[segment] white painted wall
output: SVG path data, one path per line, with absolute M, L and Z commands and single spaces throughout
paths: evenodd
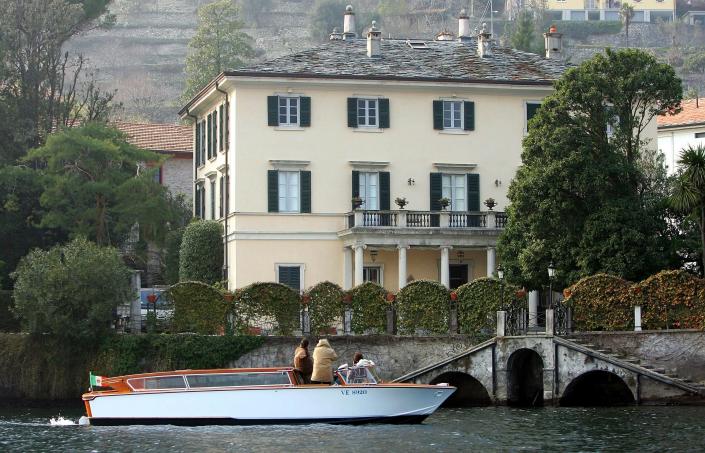
M 677 169 L 677 161 L 679 160 L 681 151 L 690 145 L 695 146 L 700 145 L 705 146 L 705 138 L 696 138 L 694 134 L 705 133 L 705 125 L 702 126 L 677 128 L 661 129 L 658 132 L 658 147 L 665 158 L 665 162 L 669 175 L 674 174 Z

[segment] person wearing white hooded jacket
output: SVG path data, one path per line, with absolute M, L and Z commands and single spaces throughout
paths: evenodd
M 333 380 L 333 376 L 332 369 L 333 363 L 338 357 L 327 339 L 320 339 L 313 352 L 313 373 L 311 377 L 311 384 L 331 384 Z

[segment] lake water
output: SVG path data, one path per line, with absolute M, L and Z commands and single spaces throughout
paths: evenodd
M 321 424 L 302 426 L 195 427 L 189 428 L 168 426 L 98 427 L 71 425 L 52 425 L 49 419 L 63 416 L 67 423 L 76 423 L 81 414 L 80 409 L 0 409 L 0 452 L 214 452 L 227 451 L 268 452 L 273 451 L 300 452 L 386 452 L 502 452 L 507 451 L 554 452 L 705 452 L 705 407 L 641 407 L 620 408 L 547 408 L 526 410 L 501 407 L 454 409 L 441 409 L 420 425 L 388 425 L 334 426 Z

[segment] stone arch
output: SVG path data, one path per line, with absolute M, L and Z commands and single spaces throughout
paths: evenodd
M 445 401 L 442 407 L 468 407 L 487 406 L 493 404 L 488 392 L 484 385 L 478 380 L 469 374 L 461 372 L 446 372 L 439 375 L 429 382 L 432 385 L 439 383 L 446 383 L 457 388 L 457 389 L 449 399 Z
M 525 348 L 521 348 L 512 353 L 507 362 L 507 404 L 511 406 L 526 407 L 534 407 L 543 406 L 543 374 L 544 362 L 540 355 L 534 350 Z
M 560 398 L 559 403 L 562 406 L 614 406 L 635 404 L 635 400 L 631 390 L 621 377 L 612 372 L 603 370 L 592 370 L 579 375 L 568 384 Z

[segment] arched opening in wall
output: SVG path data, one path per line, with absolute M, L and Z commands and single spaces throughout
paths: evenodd
M 543 371 L 544 365 L 541 356 L 536 352 L 530 349 L 519 349 L 512 354 L 508 360 L 507 369 L 508 395 L 507 402 L 509 406 L 524 407 L 536 407 L 543 406 Z
M 600 370 L 593 370 L 585 373 L 575 378 L 566 388 L 559 401 L 560 406 L 581 406 L 585 407 L 604 406 L 620 406 L 634 404 L 635 402 L 632 392 L 624 381 L 618 376 L 611 372 Z
M 448 372 L 440 375 L 432 380 L 430 384 L 434 385 L 438 383 L 446 383 L 458 389 L 445 401 L 441 407 L 469 407 L 486 406 L 491 405 L 492 402 L 488 392 L 482 384 L 475 378 L 465 373 L 459 372 Z

